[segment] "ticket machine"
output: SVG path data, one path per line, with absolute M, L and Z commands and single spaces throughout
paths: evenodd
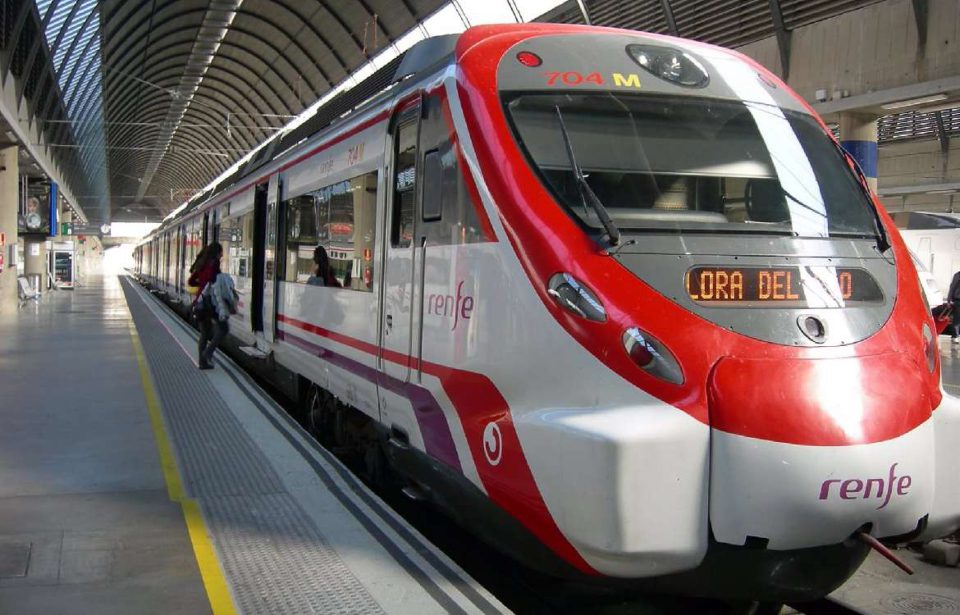
M 49 254 L 50 263 L 49 270 L 51 276 L 51 283 L 55 288 L 64 289 L 73 289 L 75 285 L 75 254 L 73 242 L 53 242 Z

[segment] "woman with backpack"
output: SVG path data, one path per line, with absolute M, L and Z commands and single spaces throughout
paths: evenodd
M 202 370 L 213 369 L 212 361 L 213 355 L 219 345 L 229 332 L 229 315 L 236 312 L 237 297 L 232 276 L 220 271 L 220 260 L 224 252 L 220 243 L 215 242 L 204 248 L 191 270 L 193 271 L 189 283 L 200 288 L 193 310 L 201 333 L 198 344 L 198 367 Z

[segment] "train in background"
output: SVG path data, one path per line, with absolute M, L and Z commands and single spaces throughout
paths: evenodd
M 944 298 L 948 291 L 954 274 L 960 270 L 960 216 L 948 213 L 922 212 L 899 212 L 894 216 L 903 238 L 909 249 L 932 279 Z M 925 276 L 922 270 L 921 277 Z
M 854 164 L 809 107 L 774 75 L 739 53 L 682 39 L 605 28 L 528 24 L 473 27 L 461 35 L 426 40 L 276 143 L 147 237 L 135 252 L 139 279 L 179 306 L 188 306 L 187 268 L 202 245 L 217 240 L 224 245 L 223 269 L 236 278 L 242 306 L 231 322 L 232 342 L 304 405 L 304 421 L 318 438 L 362 451 L 372 475 L 388 464 L 418 497 L 427 497 L 477 534 L 532 567 L 582 582 L 773 602 L 817 600 L 852 576 L 869 551 L 864 536 L 899 543 L 944 535 L 960 527 L 960 404 L 941 390 L 939 350 L 909 251 Z M 329 252 L 341 288 L 307 285 L 319 244 Z

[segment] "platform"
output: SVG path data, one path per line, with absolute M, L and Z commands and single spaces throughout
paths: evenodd
M 52 293 L 0 322 L 0 396 L 4 428 L 0 430 L 0 613 L 382 613 L 493 613 L 507 609 L 387 507 L 333 457 L 320 447 L 241 371 L 221 356 L 214 371 L 200 372 L 194 365 L 196 333 L 129 279 L 91 277 L 82 289 Z

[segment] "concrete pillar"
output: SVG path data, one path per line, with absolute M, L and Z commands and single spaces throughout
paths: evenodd
M 37 285 L 40 292 L 45 292 L 47 289 L 47 259 L 46 238 L 41 236 L 24 236 L 24 274 L 32 283 Z M 36 281 L 39 276 L 39 285 Z
M 18 299 L 17 290 L 17 272 L 11 261 L 11 253 L 15 258 L 18 238 L 19 189 L 18 146 L 12 146 L 0 150 L 0 233 L 5 234 L 5 242 L 2 248 L 4 263 L 3 271 L 0 275 L 0 313 L 16 311 Z
M 851 113 L 841 114 L 839 123 L 840 133 L 840 143 L 859 164 L 872 190 L 876 193 L 877 185 L 878 153 L 877 117 L 872 115 Z

